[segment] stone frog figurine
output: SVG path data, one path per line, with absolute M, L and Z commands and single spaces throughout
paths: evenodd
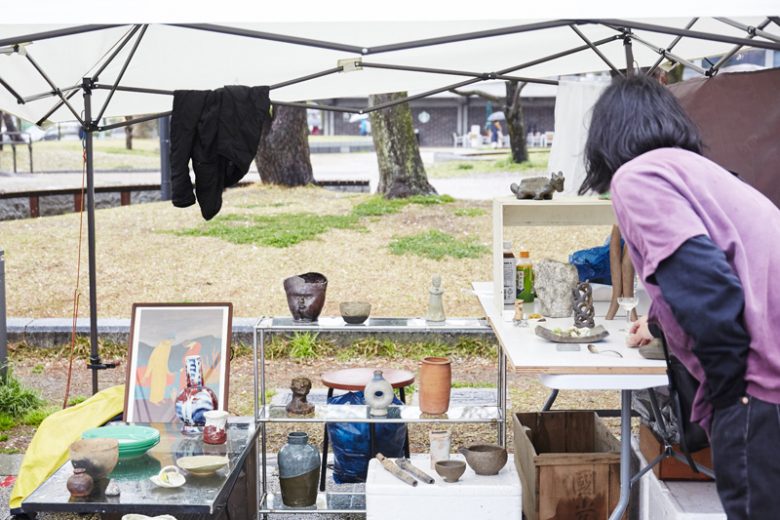
M 552 173 L 551 178 L 541 177 L 531 177 L 521 180 L 520 184 L 512 183 L 510 189 L 515 195 L 517 199 L 551 200 L 554 191 L 562 192 L 565 178 L 562 172 Z

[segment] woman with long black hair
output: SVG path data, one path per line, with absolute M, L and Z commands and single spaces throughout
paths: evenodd
M 719 495 L 729 519 L 780 519 L 780 365 L 780 287 L 774 284 L 780 277 L 780 211 L 771 201 L 728 171 L 703 156 L 698 130 L 668 90 L 654 79 L 639 75 L 616 80 L 603 94 L 594 107 L 585 152 L 587 174 L 579 193 L 610 191 L 618 223 L 636 270 L 652 300 L 649 321 L 659 323 L 673 353 L 700 382 L 690 418 L 709 432 Z M 645 323 L 641 322 L 632 327 L 630 342 L 638 343 L 650 337 Z

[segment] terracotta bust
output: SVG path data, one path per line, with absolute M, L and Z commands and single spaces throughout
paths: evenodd
M 311 389 L 312 383 L 307 377 L 297 377 L 292 379 L 291 384 L 292 398 L 286 407 L 286 411 L 291 414 L 302 415 L 312 414 L 314 411 L 315 406 L 307 401 L 307 395 Z

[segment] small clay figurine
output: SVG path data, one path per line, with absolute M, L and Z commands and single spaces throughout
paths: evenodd
M 438 323 L 446 322 L 443 306 L 443 291 L 441 288 L 441 279 L 440 275 L 434 275 L 432 278 L 432 284 L 429 290 L 429 300 L 428 311 L 426 317 L 426 322 Z
M 556 173 L 552 173 L 551 178 L 541 177 L 532 177 L 521 180 L 520 184 L 512 183 L 510 189 L 515 195 L 517 199 L 551 200 L 554 191 L 563 192 L 565 178 L 562 172 Z
M 575 289 L 572 289 L 573 296 L 574 326 L 580 328 L 587 327 L 592 329 L 595 325 L 594 316 L 595 312 L 592 299 L 592 287 L 587 281 L 579 283 Z
M 292 379 L 291 384 L 292 398 L 286 407 L 286 411 L 291 414 L 300 415 L 307 415 L 314 412 L 315 406 L 307 401 L 307 395 L 311 389 L 312 383 L 307 377 L 297 377 Z

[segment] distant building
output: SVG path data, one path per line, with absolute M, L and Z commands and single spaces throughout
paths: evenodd
M 421 146 L 453 146 L 453 135 L 461 136 L 469 132 L 473 125 L 484 129 L 490 112 L 503 111 L 502 106 L 488 101 L 476 96 L 465 97 L 450 93 L 445 93 L 410 102 L 415 128 L 418 132 Z M 551 85 L 529 84 L 521 91 L 526 132 L 545 132 L 554 130 L 554 114 L 556 87 Z M 359 135 L 360 124 L 350 113 L 322 112 L 322 133 L 326 135 Z M 359 108 L 367 105 L 367 98 L 344 98 L 340 99 L 321 100 L 324 104 Z M 474 87 L 494 95 L 504 96 L 504 82 L 487 82 Z

